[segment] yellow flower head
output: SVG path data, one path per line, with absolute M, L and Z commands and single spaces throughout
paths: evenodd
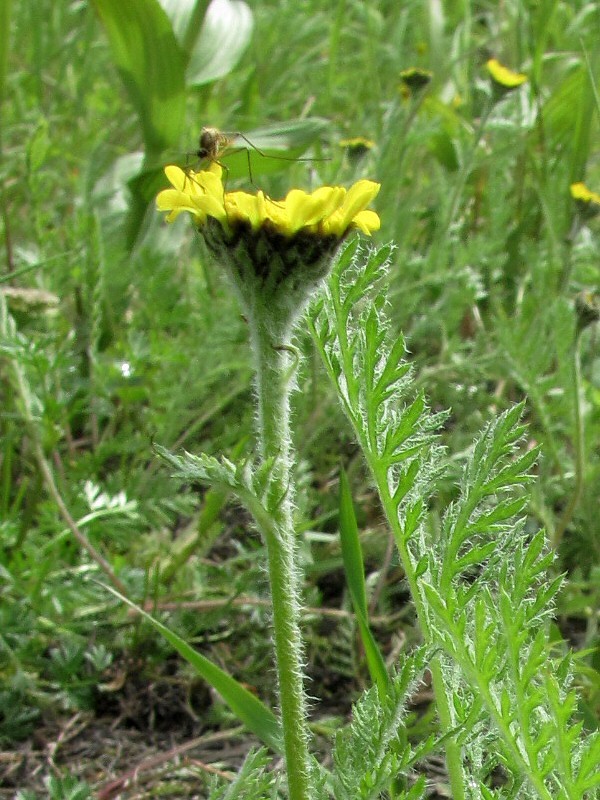
M 515 72 L 502 65 L 497 59 L 493 58 L 487 61 L 486 68 L 495 87 L 499 89 L 504 93 L 518 88 L 528 80 L 527 76 L 522 73 Z
M 592 205 L 600 208 L 600 194 L 592 191 L 582 182 L 577 182 L 570 185 L 570 192 L 573 199 L 584 203 L 587 205 Z
M 577 182 L 570 185 L 570 193 L 577 206 L 578 211 L 583 219 L 592 218 L 600 213 L 600 194 L 589 189 L 584 182 Z
M 333 256 L 343 238 L 355 228 L 368 235 L 380 228 L 380 218 L 368 206 L 379 191 L 380 185 L 370 180 L 360 180 L 350 188 L 324 186 L 310 193 L 293 188 L 283 200 L 274 201 L 261 191 L 254 194 L 241 191 L 225 192 L 222 180 L 222 168 L 213 162 L 207 171 L 187 172 L 176 166 L 166 167 L 165 172 L 173 187 L 159 192 L 156 202 L 159 210 L 168 212 L 167 221 L 173 221 L 183 210 L 190 213 L 207 246 L 229 275 L 248 316 L 253 315 L 259 305 L 269 309 L 269 315 L 283 325 L 291 324 L 305 306 L 312 291 L 329 271 Z
M 190 213 L 199 229 L 212 217 L 218 221 L 226 234 L 233 235 L 237 228 L 244 227 L 256 232 L 263 229 L 289 238 L 303 232 L 316 237 L 334 236 L 340 239 L 353 229 L 359 229 L 367 235 L 379 229 L 380 223 L 378 214 L 366 208 L 379 191 L 379 184 L 366 180 L 359 181 L 347 191 L 341 187 L 322 187 L 310 193 L 295 189 L 290 191 L 284 200 L 274 201 L 260 191 L 254 194 L 239 191 L 225 192 L 222 181 L 222 168 L 216 163 L 212 163 L 207 171 L 187 172 L 176 166 L 165 167 L 165 173 L 174 188 L 160 191 L 156 201 L 158 210 L 168 212 L 167 221 L 172 222 L 183 210 Z

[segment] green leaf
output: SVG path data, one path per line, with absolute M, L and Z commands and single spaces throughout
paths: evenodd
M 261 701 L 223 670 L 196 651 L 179 636 L 127 598 L 112 588 L 103 584 L 105 588 L 145 618 L 177 651 L 189 663 L 196 669 L 197 673 L 216 690 L 244 725 L 259 737 L 262 742 L 278 753 L 283 753 L 281 729 L 279 722 L 271 710 Z
M 482 514 L 472 523 L 468 524 L 468 530 L 472 534 L 478 532 L 486 532 L 489 534 L 500 525 L 512 519 L 522 511 L 525 501 L 522 497 L 498 502 L 496 506 L 490 511 Z
M 172 476 L 190 481 L 199 481 L 209 486 L 232 491 L 253 517 L 258 528 L 265 538 L 276 535 L 273 518 L 258 495 L 256 490 L 264 491 L 269 471 L 273 464 L 273 459 L 267 460 L 257 472 L 253 473 L 251 466 L 247 461 L 236 465 L 225 457 L 218 459 L 205 454 L 193 455 L 184 451 L 183 456 L 176 456 L 161 446 L 154 445 L 155 452 L 176 470 Z
M 469 565 L 477 564 L 482 562 L 497 549 L 497 544 L 494 540 L 478 547 L 473 547 L 466 555 L 455 562 L 454 566 L 455 574 L 459 574 L 466 569 Z
M 50 147 L 50 139 L 48 129 L 48 122 L 46 118 L 41 118 L 27 146 L 27 157 L 28 169 L 31 173 L 35 173 L 40 169 L 47 157 Z
M 184 60 L 183 54 L 175 38 L 169 19 L 156 0 L 138 0 L 124 3 L 120 0 L 92 0 L 107 33 L 115 62 L 134 106 L 139 114 L 146 150 L 152 154 L 178 144 L 184 120 L 185 103 Z
M 363 562 L 356 520 L 349 483 L 345 471 L 341 468 L 340 475 L 340 488 L 339 521 L 342 554 L 348 586 L 355 611 L 371 677 L 382 695 L 386 692 L 389 684 L 389 678 L 383 657 L 369 627 Z
M 418 561 L 416 565 L 414 573 L 415 579 L 422 577 L 426 573 L 429 566 L 429 555 L 425 553 Z
M 308 117 L 301 119 L 291 119 L 283 123 L 278 123 L 254 129 L 246 134 L 253 146 L 265 151 L 285 151 L 296 150 L 303 151 L 330 127 L 330 121 L 319 117 Z
M 430 150 L 440 163 L 447 171 L 452 173 L 457 171 L 459 167 L 459 160 L 456 145 L 451 135 L 446 130 L 441 130 L 431 135 L 428 145 Z
M 570 151 L 571 162 L 570 181 L 581 180 L 590 151 L 590 134 L 594 115 L 593 68 L 588 74 L 589 64 L 580 63 L 555 87 L 545 102 L 543 112 L 551 142 L 557 153 L 559 147 L 564 148 L 565 158 Z
M 248 5 L 240 0 L 212 0 L 207 9 L 199 36 L 192 51 L 187 69 L 186 80 L 189 85 L 203 85 L 223 77 L 232 71 L 250 42 L 253 26 L 253 15 Z
M 583 790 L 588 790 L 596 786 L 600 786 L 600 771 L 598 771 L 598 764 L 600 764 L 600 735 L 594 733 L 589 736 L 581 760 L 579 767 L 579 771 L 578 782 L 581 786 Z
M 194 24 L 197 17 L 201 20 L 202 18 L 205 2 L 199 4 L 198 0 L 158 0 L 161 6 L 169 18 L 174 34 L 183 50 L 189 50 L 185 45 L 186 39 L 198 33 L 199 25 Z

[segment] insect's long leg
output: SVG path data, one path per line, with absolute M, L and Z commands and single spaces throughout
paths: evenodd
M 299 162 L 326 161 L 330 160 L 329 158 L 295 157 L 280 156 L 266 153 L 249 140 L 242 132 L 236 132 L 235 137 L 243 140 L 249 146 L 245 148 L 247 155 L 248 170 L 250 183 L 254 186 L 256 185 L 253 179 L 251 163 L 251 155 L 250 148 L 264 158 L 271 158 L 293 162 Z M 283 209 L 283 205 L 266 195 L 267 200 L 279 207 Z
M 236 138 L 240 138 L 251 148 L 258 153 L 261 157 L 294 162 L 301 161 L 299 162 L 327 161 L 331 160 L 330 158 L 306 157 L 295 157 L 279 155 L 275 155 L 271 153 L 267 153 L 262 150 L 252 142 L 241 132 L 236 132 L 233 136 Z M 248 154 L 248 162 L 250 166 L 250 159 Z
M 251 163 L 250 150 L 246 149 L 248 167 L 249 179 L 251 184 L 255 186 L 253 178 Z
M 225 164 L 220 161 L 215 159 L 212 163 L 215 163 L 219 165 L 223 171 L 225 175 L 224 176 L 223 185 L 224 191 L 226 191 L 227 183 L 229 179 L 229 169 L 226 164 Z
M 251 185 L 257 189 L 261 188 L 254 182 L 252 171 L 251 158 L 251 152 L 249 148 L 243 147 L 229 149 L 224 155 L 236 153 L 242 150 L 246 151 L 248 170 L 248 174 Z M 219 160 L 215 159 L 211 159 L 212 163 L 216 163 L 220 165 L 226 174 L 224 182 L 224 187 L 226 190 L 226 184 L 229 174 L 229 170 L 227 166 Z M 242 134 L 241 138 L 248 142 L 248 144 L 262 156 L 268 158 L 269 156 L 263 153 L 251 144 Z M 266 199 L 270 202 L 279 207 L 283 207 L 282 204 L 274 200 L 267 194 L 265 194 Z
M 186 152 L 185 157 L 185 164 L 183 170 L 187 180 L 189 180 L 197 186 L 204 192 L 204 187 L 202 187 L 200 183 L 191 175 L 192 169 L 190 165 L 190 157 L 196 154 L 192 153 Z M 186 185 L 184 180 L 183 190 L 185 191 Z

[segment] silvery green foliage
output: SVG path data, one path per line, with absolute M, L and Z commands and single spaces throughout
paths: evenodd
M 512 408 L 491 422 L 477 440 L 465 465 L 457 500 L 446 510 L 440 532 L 427 523 L 427 507 L 433 492 L 440 456 L 434 435 L 443 418 L 429 412 L 422 397 L 413 398 L 409 365 L 404 358 L 404 342 L 391 340 L 385 310 L 385 286 L 389 248 L 362 254 L 354 241 L 342 251 L 325 293 L 312 311 L 311 329 L 325 365 L 358 438 L 375 481 L 413 592 L 426 644 L 440 650 L 444 685 L 449 702 L 452 728 L 459 730 L 465 791 L 468 797 L 561 800 L 592 800 L 600 785 L 600 735 L 585 735 L 575 718 L 576 696 L 571 687 L 570 661 L 552 655 L 547 630 L 560 580 L 551 576 L 552 556 L 547 550 L 543 532 L 529 533 L 521 516 L 525 502 L 521 488 L 527 484 L 537 452 L 524 450 L 520 407 Z M 500 787 L 491 789 L 493 769 Z
M 241 768 L 232 782 L 225 784 L 220 780 L 214 782 L 212 789 L 209 794 L 208 800 L 275 800 L 280 796 L 278 792 L 278 782 L 274 773 L 269 770 L 270 758 L 266 749 L 262 748 L 257 751 L 251 751 L 246 758 Z
M 433 493 L 440 453 L 435 443 L 435 434 L 446 418 L 446 414 L 432 414 L 427 411 L 424 396 L 413 397 L 411 367 L 404 357 L 406 350 L 402 337 L 390 342 L 388 320 L 385 314 L 385 286 L 390 247 L 372 251 L 365 258 L 355 238 L 341 253 L 324 292 L 312 310 L 311 326 L 328 373 L 336 385 L 341 403 L 352 424 L 371 470 L 385 485 L 383 500 L 387 511 L 393 511 L 395 528 L 408 543 L 422 518 L 426 501 Z
M 529 533 L 520 517 L 525 499 L 515 494 L 515 488 L 527 483 L 536 452 L 522 449 L 523 428 L 519 423 L 521 407 L 512 408 L 491 422 L 477 440 L 463 471 L 458 500 L 447 509 L 438 540 L 421 528 L 420 543 L 430 555 L 420 582 L 433 641 L 441 646 L 449 658 L 448 687 L 452 693 L 455 725 L 479 719 L 478 738 L 470 737 L 468 772 L 486 780 L 493 767 L 500 766 L 505 777 L 505 797 L 568 800 L 592 798 L 600 785 L 600 737 L 582 735 L 582 725 L 575 721 L 576 696 L 571 687 L 570 658 L 560 659 L 551 654 L 547 631 L 561 580 L 550 573 L 554 555 L 547 551 L 543 532 Z
M 405 789 L 398 788 L 394 796 L 398 800 L 416 800 L 425 796 L 425 783 L 423 779 L 409 774 L 415 764 L 432 750 L 438 741 L 433 735 L 414 748 L 408 740 L 405 724 L 407 703 L 421 682 L 426 662 L 426 652 L 424 648 L 419 648 L 403 657 L 401 667 L 391 681 L 388 693 L 382 698 L 375 686 L 364 693 L 354 707 L 351 724 L 337 735 L 333 754 L 335 769 L 333 777 L 333 794 L 336 800 L 374 800 L 385 795 L 391 782 L 404 779 Z
M 225 457 L 218 458 L 205 454 L 194 455 L 185 451 L 182 456 L 176 456 L 161 446 L 155 445 L 156 452 L 174 469 L 173 476 L 188 481 L 197 481 L 206 485 L 228 490 L 240 501 L 253 516 L 258 528 L 264 533 L 272 530 L 273 524 L 269 511 L 281 499 L 273 496 L 271 491 L 272 485 L 271 477 L 274 459 L 267 459 L 257 468 L 248 460 L 236 464 Z

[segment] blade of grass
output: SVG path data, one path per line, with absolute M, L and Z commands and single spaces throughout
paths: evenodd
M 383 657 L 369 627 L 363 561 L 350 487 L 345 471 L 341 468 L 340 477 L 339 524 L 342 555 L 347 582 L 356 616 L 370 674 L 381 695 L 387 691 L 389 683 L 389 678 Z
M 12 0 L 4 0 L 0 5 L 0 103 L 2 103 L 4 92 L 7 70 L 8 56 L 10 44 L 10 24 Z
M 230 708 L 247 728 L 257 735 L 262 742 L 276 752 L 282 754 L 282 741 L 279 721 L 268 707 L 232 677 L 195 650 L 179 636 L 127 598 L 108 585 L 101 585 L 138 613 L 156 629 L 198 673 L 206 681 L 219 693 Z
M 166 584 L 172 581 L 180 569 L 185 565 L 192 555 L 201 549 L 205 552 L 219 534 L 221 527 L 217 524 L 219 516 L 228 498 L 228 493 L 222 490 L 214 489 L 209 489 L 205 495 L 203 507 L 198 520 L 196 532 L 179 551 L 175 551 L 161 571 L 161 579 Z

